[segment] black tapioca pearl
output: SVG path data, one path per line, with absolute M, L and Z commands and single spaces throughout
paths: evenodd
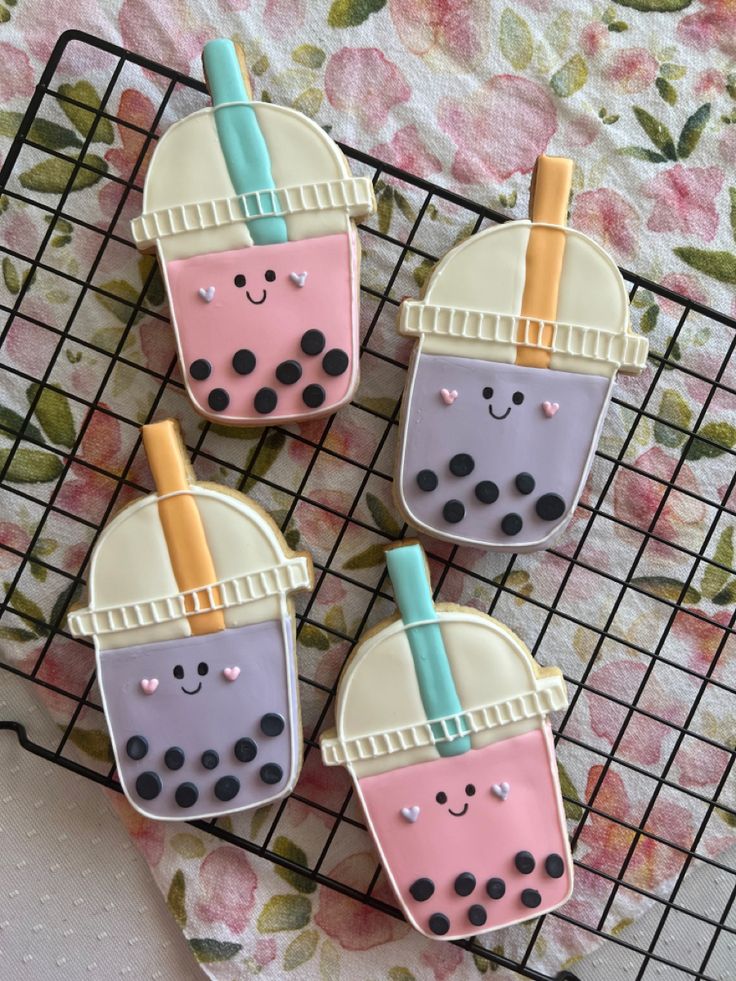
M 254 407 L 257 412 L 264 415 L 273 412 L 276 407 L 278 400 L 277 393 L 272 389 L 268 387 L 262 387 L 256 394 L 254 400 Z
M 537 908 L 541 903 L 541 898 L 540 894 L 537 890 L 528 888 L 530 889 L 524 889 L 521 894 L 521 903 L 528 908 Z
M 221 412 L 228 408 L 230 401 L 229 395 L 225 389 L 221 388 L 215 388 L 208 394 L 208 406 L 214 411 Z
M 326 394 L 324 388 L 318 384 L 309 384 L 304 390 L 302 394 L 302 398 L 306 406 L 310 408 L 317 408 L 322 405 L 325 400 Z
M 238 793 L 240 789 L 240 782 L 237 777 L 230 775 L 219 778 L 214 787 L 214 792 L 217 799 L 224 802 L 232 800 Z
M 515 856 L 514 863 L 518 871 L 523 874 L 529 874 L 535 869 L 535 860 L 531 853 L 527 851 L 520 851 Z
M 504 880 L 498 877 L 491 877 L 486 884 L 486 891 L 490 898 L 494 900 L 500 900 L 505 894 L 506 888 Z
M 502 531 L 508 536 L 515 536 L 520 532 L 523 526 L 523 522 L 520 515 L 512 512 L 503 517 L 501 524 Z
M 253 352 L 248 349 L 239 349 L 233 356 L 232 361 L 232 365 L 235 371 L 241 375 L 248 375 L 256 368 L 256 358 Z
M 173 770 L 178 770 L 184 765 L 185 759 L 185 755 L 183 751 L 180 747 L 170 747 L 166 752 L 164 756 L 164 762 L 168 769 Z
M 517 490 L 522 494 L 527 495 L 533 492 L 536 486 L 535 481 L 532 475 L 526 472 L 522 472 L 516 476 L 515 483 Z
M 234 747 L 234 755 L 239 761 L 244 763 L 252 761 L 257 756 L 257 745 L 253 739 L 249 737 L 243 737 L 237 741 Z
M 219 754 L 214 750 L 210 749 L 203 752 L 201 758 L 201 762 L 204 767 L 209 770 L 215 769 L 219 763 Z
M 196 359 L 190 366 L 190 374 L 192 378 L 199 381 L 206 380 L 211 374 L 211 363 L 205 359 Z
M 476 884 L 475 876 L 469 872 L 462 872 L 456 878 L 454 884 L 454 889 L 457 895 L 462 896 L 467 896 L 471 894 L 475 888 Z
M 303 334 L 300 344 L 301 349 L 306 355 L 313 356 L 319 355 L 324 349 L 326 343 L 324 334 L 320 331 L 316 329 L 310 329 Z
M 275 372 L 276 377 L 281 384 L 290 385 L 295 384 L 302 376 L 302 368 L 299 362 L 295 360 L 287 360 L 278 365 Z
M 284 731 L 285 725 L 284 719 L 279 713 L 267 713 L 260 719 L 260 727 L 265 736 L 274 737 L 278 736 Z
M 279 764 L 273 763 L 267 763 L 262 766 L 259 773 L 261 781 L 266 784 L 271 785 L 276 784 L 282 780 L 283 776 L 283 769 Z
M 473 904 L 468 911 L 468 921 L 474 926 L 481 926 L 485 924 L 487 919 L 487 915 L 484 907 L 479 904 Z
M 138 796 L 145 800 L 153 800 L 159 795 L 162 789 L 162 782 L 158 774 L 152 771 L 146 771 L 138 776 L 135 786 Z
M 340 349 L 335 348 L 328 351 L 324 356 L 322 363 L 323 370 L 329 375 L 335 377 L 341 375 L 347 370 L 349 363 L 349 358 L 347 353 Z
M 498 499 L 499 493 L 499 489 L 493 481 L 485 480 L 478 483 L 475 488 L 475 496 L 481 503 L 488 504 L 494 503 Z
M 199 797 L 199 792 L 197 786 L 190 782 L 184 782 L 177 787 L 175 793 L 175 800 L 179 807 L 184 808 L 190 808 L 196 803 Z
M 436 935 L 444 935 L 449 931 L 450 925 L 449 917 L 441 913 L 434 913 L 429 920 L 429 927 L 432 933 Z
M 556 879 L 561 877 L 564 873 L 564 862 L 560 854 L 552 853 L 545 859 L 545 870 L 550 877 Z
M 454 499 L 452 499 L 445 504 L 443 508 L 443 516 L 446 521 L 453 524 L 462 521 L 465 515 L 465 508 L 461 501 Z
M 143 759 L 147 754 L 149 746 L 145 737 L 138 735 L 134 735 L 127 740 L 126 747 L 126 752 L 129 758 L 136 761 Z
M 549 521 L 553 521 L 559 519 L 563 514 L 565 510 L 565 504 L 562 498 L 558 494 L 548 493 L 540 497 L 535 506 L 537 514 L 542 520 Z
M 427 492 L 434 491 L 438 485 L 438 479 L 436 473 L 430 469 L 423 469 L 417 474 L 416 481 L 420 490 Z
M 422 877 L 414 881 L 409 888 L 410 895 L 418 902 L 423 902 L 429 899 L 434 894 L 435 886 L 432 880 L 426 877 Z
M 449 464 L 449 468 L 452 474 L 459 477 L 463 477 L 469 475 L 474 470 L 475 462 L 471 455 L 466 453 L 458 453 L 452 457 Z

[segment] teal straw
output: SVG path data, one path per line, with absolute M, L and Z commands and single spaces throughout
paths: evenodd
M 405 626 L 423 707 L 429 720 L 457 715 L 463 712 L 447 655 L 426 569 L 423 550 L 419 544 L 410 544 L 386 550 L 386 561 L 400 615 Z M 436 723 L 432 727 L 433 735 L 439 740 L 436 747 L 440 755 L 444 757 L 463 754 L 471 749 L 470 735 L 459 735 L 461 730 L 453 719 L 446 721 L 447 729 L 454 739 L 442 741 L 444 737 L 442 726 Z
M 258 123 L 255 110 L 247 104 L 250 100 L 242 75 L 234 44 L 229 39 L 217 39 L 206 43 L 203 52 L 203 62 L 215 114 L 218 137 L 230 178 L 237 194 L 242 195 L 255 191 L 265 192 L 263 203 L 265 209 L 280 210 L 278 195 L 267 193 L 275 188 L 268 148 Z M 286 221 L 281 217 L 257 217 L 259 210 L 257 205 L 249 210 L 245 203 L 241 202 L 245 215 L 253 219 L 250 223 L 250 232 L 255 244 L 274 244 L 288 241 Z

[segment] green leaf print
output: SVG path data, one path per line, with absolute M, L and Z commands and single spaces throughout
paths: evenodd
M 292 60 L 298 64 L 315 69 L 319 69 L 325 61 L 326 55 L 323 49 L 310 44 L 303 44 L 292 51 Z
M 383 564 L 385 558 L 384 545 L 377 543 L 367 547 L 367 548 L 351 557 L 343 564 L 343 568 L 349 570 L 355 570 L 369 568 Z
M 614 0 L 618 5 L 634 9 L 641 12 L 674 12 L 682 10 L 686 8 L 691 4 L 692 0 Z
M 59 150 L 72 146 L 80 147 L 83 143 L 72 130 L 39 117 L 33 121 L 28 133 L 28 138 L 42 147 L 49 149 Z M 24 116 L 19 112 L 3 110 L 0 113 L 0 136 L 14 137 Z
M 22 448 L 18 448 L 13 454 L 6 475 L 7 481 L 11 483 L 45 483 L 57 479 L 61 472 L 63 465 L 61 459 L 56 455 L 39 450 Z M 7 449 L 0 449 L 0 471 L 4 468 L 11 451 Z
M 310 960 L 313 956 L 316 950 L 319 940 L 319 933 L 315 930 L 305 930 L 291 941 L 284 952 L 283 966 L 285 971 L 290 971 L 295 969 Z
M 388 970 L 388 976 L 391 981 L 416 981 L 415 977 L 409 969 L 401 966 L 396 966 Z
M 688 586 L 682 598 L 682 594 L 684 583 L 673 578 L 661 576 L 645 576 L 632 578 L 632 584 L 636 586 L 643 591 L 658 598 L 667 600 L 674 603 L 683 603 L 689 605 L 697 605 L 701 598 L 699 591 L 694 586 Z
M 687 264 L 699 271 L 721 282 L 732 285 L 736 285 L 736 254 L 718 250 L 709 250 L 686 246 L 673 248 L 674 253 Z
M 577 53 L 564 64 L 551 78 L 550 85 L 554 93 L 561 98 L 569 97 L 578 91 L 585 85 L 588 75 L 587 65 L 581 54 Z
M 714 596 L 713 601 L 716 605 L 732 607 L 736 602 L 736 579 L 732 579 L 719 593 Z
M 379 193 L 377 199 L 378 231 L 385 235 L 389 232 L 393 214 L 394 196 L 392 188 L 385 186 Z
M 516 71 L 520 71 L 526 68 L 532 59 L 533 51 L 533 41 L 531 32 L 525 19 L 508 7 L 502 13 L 500 24 L 500 49 L 504 57 Z
M 310 87 L 299 94 L 291 104 L 294 109 L 310 118 L 314 118 L 317 114 L 320 108 L 323 97 L 322 91 L 318 88 L 314 87 Z
M 205 964 L 219 962 L 231 959 L 242 949 L 242 944 L 226 941 L 221 941 L 211 938 L 190 938 L 188 942 L 197 961 Z
M 206 853 L 206 847 L 202 839 L 191 833 L 178 833 L 171 838 L 170 843 L 173 849 L 181 856 L 188 859 L 195 859 L 204 857 Z
M 63 98 L 59 99 L 59 104 L 63 112 L 82 136 L 86 137 L 95 121 L 94 112 L 65 100 L 69 97 L 96 110 L 100 104 L 100 98 L 92 84 L 86 80 L 81 80 L 74 84 L 63 84 L 59 86 L 58 91 Z M 100 118 L 96 125 L 92 142 L 99 142 L 110 144 L 114 143 L 114 132 L 111 121 L 105 118 Z
M 386 5 L 386 0 L 334 0 L 328 15 L 328 23 L 331 28 L 344 28 L 356 26 L 362 23 L 373 13 L 380 11 Z
M 633 106 L 633 112 L 637 121 L 656 148 L 663 154 L 666 159 L 674 161 L 678 158 L 672 136 L 666 125 L 639 106 Z
M 659 163 L 666 162 L 667 158 L 661 154 L 643 147 L 637 146 L 629 146 L 621 148 L 616 152 L 620 155 L 626 156 L 652 163 Z
M 35 639 L 38 635 L 32 631 L 20 628 L 12 627 L 6 627 L 2 626 L 0 629 L 0 640 L 6 640 L 18 643 L 23 643 Z
M 559 775 L 560 787 L 564 799 L 563 802 L 565 814 L 568 819 L 579 821 L 583 816 L 583 808 L 580 806 L 578 793 L 572 781 L 563 764 L 559 760 L 557 764 Z
M 705 567 L 701 583 L 701 592 L 708 598 L 712 599 L 724 589 L 729 578 L 729 572 L 726 570 L 734 567 L 733 527 L 729 526 L 723 530 L 719 538 L 713 557 L 717 562 L 726 567 L 725 569 L 709 564 Z
M 677 148 L 677 155 L 679 159 L 687 159 L 695 149 L 701 137 L 710 116 L 711 107 L 708 102 L 693 113 L 686 121 L 679 136 Z
M 401 533 L 401 527 L 392 514 L 386 504 L 375 495 L 370 492 L 366 494 L 366 502 L 377 528 L 395 538 L 399 537 Z
M 82 583 L 72 583 L 60 592 L 54 604 L 51 614 L 49 624 L 51 629 L 56 628 L 60 622 L 68 607 L 77 600 L 83 589 Z
M 658 93 L 665 102 L 671 106 L 675 105 L 677 101 L 677 91 L 673 85 L 661 76 L 656 79 L 655 84 Z
M 666 389 L 662 396 L 658 414 L 661 418 L 656 420 L 654 424 L 654 434 L 656 442 L 669 447 L 677 447 L 685 441 L 687 434 L 672 428 L 665 423 L 672 423 L 684 429 L 688 429 L 692 418 L 692 412 L 683 396 L 674 389 Z
M 74 729 L 70 735 L 70 741 L 79 749 L 94 759 L 106 763 L 114 763 L 114 757 L 108 731 L 98 730 Z
M 643 313 L 640 322 L 640 329 L 643 333 L 648 334 L 652 332 L 656 327 L 660 308 L 656 303 L 652 303 Z
M 185 901 L 186 895 L 186 887 L 184 874 L 182 870 L 178 868 L 173 877 L 168 892 L 166 901 L 172 915 L 180 928 L 184 928 L 187 923 L 187 917 Z
M 689 448 L 687 455 L 688 460 L 698 460 L 704 458 L 714 458 L 722 455 L 725 451 L 733 448 L 736 443 L 736 427 L 726 422 L 713 422 L 701 427 L 698 431 L 698 435 L 706 438 L 710 443 L 699 438 L 695 438 Z
M 299 634 L 299 641 L 304 646 L 324 651 L 328 649 L 330 645 L 329 639 L 326 633 L 318 628 L 310 624 L 305 624 L 302 628 Z
M 732 233 L 735 243 L 736 241 L 736 187 L 729 187 L 730 208 L 730 212 L 729 216 Z
M 311 917 L 311 902 L 305 896 L 297 895 L 277 895 L 270 898 L 260 912 L 257 922 L 257 928 L 262 933 L 271 933 L 285 931 L 299 930 L 307 925 Z
M 3 279 L 8 290 L 13 295 L 17 295 L 20 289 L 21 284 L 19 275 L 12 261 L 9 256 L 4 256 L 2 263 L 2 267 Z
M 278 836 L 274 842 L 273 849 L 276 854 L 306 868 L 308 864 L 306 853 L 295 843 L 285 836 Z M 275 864 L 275 873 L 301 893 L 310 894 L 316 891 L 317 883 L 311 879 L 292 870 Z
M 58 158 L 48 158 L 20 174 L 19 180 L 22 187 L 41 193 L 54 193 L 59 194 L 65 191 L 69 184 L 73 167 L 72 162 Z M 102 158 L 94 154 L 85 154 L 84 163 L 95 170 L 80 168 L 77 172 L 71 187 L 71 191 L 78 191 L 92 186 L 98 182 L 107 171 L 107 164 Z
M 41 391 L 34 409 L 35 415 L 48 439 L 53 443 L 68 448 L 73 447 L 76 437 L 75 424 L 67 397 L 61 393 L 45 386 Z M 38 383 L 32 383 L 26 390 L 26 396 L 29 403 L 33 401 L 39 388 Z
M 44 615 L 40 607 L 23 593 L 20 589 L 16 587 L 8 598 L 8 602 L 11 607 L 20 614 L 30 618 L 30 622 L 26 625 L 38 634 L 48 634 L 48 629 Z M 10 588 L 10 582 L 4 582 L 3 587 L 6 594 Z

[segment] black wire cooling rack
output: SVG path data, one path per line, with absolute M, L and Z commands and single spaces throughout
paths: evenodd
M 573 530 L 559 547 L 537 557 L 491 556 L 484 566 L 473 552 L 425 541 L 442 599 L 450 585 L 462 582 L 470 601 L 516 626 L 540 661 L 563 665 L 572 700 L 556 732 L 558 754 L 569 774 L 598 763 L 597 780 L 584 792 L 563 778 L 563 791 L 574 850 L 588 821 L 599 821 L 626 842 L 621 867 L 603 869 L 577 856 L 578 880 L 594 877 L 600 884 L 584 918 L 562 909 L 500 935 L 459 944 L 473 954 L 480 974 L 501 964 L 527 977 L 550 981 L 537 959 L 551 917 L 610 952 L 626 952 L 629 977 L 695 978 L 713 981 L 727 976 L 714 966 L 736 937 L 736 870 L 712 854 L 713 821 L 736 824 L 732 778 L 733 744 L 711 736 L 698 717 L 713 695 L 732 700 L 736 692 L 717 671 L 734 631 L 733 551 L 716 545 L 732 535 L 736 457 L 708 413 L 736 396 L 728 366 L 736 344 L 736 321 L 625 271 L 636 326 L 651 337 L 650 367 L 641 380 L 620 383 Z M 46 227 L 33 248 L 15 241 L 3 245 L 8 292 L 0 349 L 3 390 L 21 387 L 30 393 L 26 415 L 7 410 L 1 418 L 0 490 L 3 512 L 14 504 L 34 516 L 29 541 L 0 543 L 14 564 L 0 609 L 0 626 L 6 637 L 38 636 L 40 647 L 31 665 L 5 657 L 0 667 L 71 703 L 71 716 L 55 740 L 35 740 L 17 718 L 3 721 L 27 750 L 117 791 L 111 766 L 94 765 L 74 750 L 78 721 L 100 713 L 92 675 L 81 692 L 71 692 L 44 677 L 43 663 L 53 645 L 68 640 L 64 611 L 83 583 L 86 559 L 72 572 L 43 555 L 44 528 L 65 516 L 77 522 L 87 555 L 122 493 L 145 491 L 130 475 L 140 439 L 131 439 L 129 457 L 110 472 L 101 460 L 87 461 L 81 444 L 96 410 L 130 428 L 165 414 L 170 396 L 183 394 L 173 358 L 159 370 L 130 360 L 128 342 L 143 315 L 167 330 L 154 262 L 144 266 L 135 296 L 99 281 L 106 262 L 135 251 L 122 213 L 134 197 L 139 208 L 144 162 L 157 133 L 205 93 L 202 83 L 78 31 L 61 36 L 14 138 L 0 175 L 1 204 L 40 216 Z M 334 541 L 316 554 L 317 589 L 299 610 L 302 703 L 307 706 L 305 752 L 314 761 L 319 733 L 329 719 L 339 666 L 365 626 L 391 607 L 382 565 L 365 558 L 404 532 L 375 490 L 388 487 L 405 363 L 396 356 L 395 312 L 403 293 L 414 293 L 434 261 L 453 241 L 505 216 L 344 146 L 356 172 L 372 174 L 379 203 L 378 216 L 361 228 L 364 254 L 361 364 L 364 382 L 350 409 L 352 425 L 372 430 L 371 454 L 360 460 L 334 437 L 337 416 L 304 429 L 274 428 L 252 434 L 245 467 L 239 442 L 213 439 L 218 429 L 195 417 L 183 398 L 177 399 L 192 460 L 226 468 L 230 482 L 258 496 L 260 490 L 283 502 L 278 518 L 288 538 L 295 510 L 306 503 L 335 525 Z M 399 918 L 398 909 L 377 896 L 380 866 L 360 888 L 326 872 L 326 857 L 339 834 L 366 834 L 349 790 L 337 807 L 316 792 L 309 798 L 297 789 L 294 798 L 331 824 L 320 852 L 297 860 L 278 846 L 278 828 L 288 802 L 272 806 L 257 834 L 232 821 L 196 822 L 203 830 L 306 878 Z M 668 643 L 678 617 L 690 617 L 696 629 L 715 630 L 692 600 L 702 576 L 716 589 L 720 614 L 709 662 L 698 668 L 673 662 Z M 724 753 L 722 773 L 706 793 L 678 786 L 672 766 L 686 739 Z M 685 718 L 663 718 L 649 707 L 646 687 L 663 665 L 686 674 L 693 700 Z M 108 365 L 92 398 L 54 379 L 71 337 L 77 351 L 100 355 Z M 111 482 L 104 514 L 71 514 L 61 490 L 78 466 Z M 616 711 L 618 731 L 611 748 L 581 735 L 574 718 L 584 692 L 598 696 Z M 151 394 L 145 418 L 131 418 L 100 401 L 111 376 L 122 366 Z M 3 350 L 19 322 L 49 342 L 44 371 L 31 374 L 9 364 Z M 599 691 L 590 676 L 612 646 L 640 659 L 631 692 Z M 664 762 L 649 768 L 632 761 L 624 748 L 628 726 L 641 721 L 666 729 Z M 66 446 L 48 438 L 42 421 L 44 393 L 62 393 L 79 412 L 81 423 Z M 621 474 L 652 482 L 646 527 L 612 510 L 611 500 Z M 116 178 L 90 148 L 114 122 L 135 142 L 130 173 Z M 365 596 L 359 615 L 351 626 L 320 616 L 317 598 L 328 582 Z M 112 344 L 73 330 L 90 295 L 117 314 L 123 326 Z M 659 426 L 660 442 L 679 451 L 668 473 L 644 473 L 634 460 L 640 434 Z M 86 272 L 54 267 L 55 236 L 89 234 L 98 237 Z M 122 87 L 144 77 L 160 94 L 151 119 L 111 112 Z M 644 781 L 646 798 L 632 815 L 612 814 L 601 789 L 612 772 L 624 781 Z M 675 856 L 666 888 L 628 876 L 642 849 L 659 847 Z M 698 541 L 683 540 L 666 516 L 676 495 L 701 507 L 709 520 Z M 35 277 L 52 273 L 71 295 L 60 321 L 30 303 Z M 332 503 L 310 499 L 310 477 L 326 462 L 336 478 L 351 468 L 350 495 Z M 303 653 L 309 632 L 341 651 L 328 679 L 312 677 Z M 624 895 L 646 901 L 651 926 L 645 935 L 628 932 L 610 913 Z M 661 621 L 656 638 L 622 639 L 620 618 L 632 600 L 650 622 L 654 603 Z M 697 825 L 687 842 L 677 841 L 667 818 L 672 793 L 697 804 Z M 84 86 L 61 86 L 71 62 L 104 71 L 108 84 L 93 105 Z M 16 478 L 27 452 L 41 451 L 56 462 L 42 491 Z M 568 602 L 566 591 L 581 574 L 588 594 L 607 593 L 608 614 L 588 623 L 585 602 Z M 63 103 L 83 136 L 56 150 L 47 117 Z M 99 209 L 84 212 L 85 188 L 101 179 L 115 188 L 106 227 L 101 227 Z M 48 615 L 29 596 L 29 567 L 36 580 L 59 577 L 58 598 Z M 29 153 L 50 168 L 55 193 L 37 193 L 36 182 L 17 178 Z M 700 936 L 694 955 L 672 959 L 665 936 L 675 924 Z M 690 897 L 690 880 L 695 873 L 710 875 L 720 897 L 715 912 Z M 684 581 L 644 575 L 652 547 L 686 572 Z M 296 475 L 267 467 L 287 438 L 299 451 Z M 615 533 L 630 533 L 628 550 L 614 567 L 600 561 Z M 699 392 L 696 410 L 683 409 L 674 380 Z M 584 665 L 563 656 L 574 634 L 587 651 Z M 690 363 L 687 350 L 707 344 L 709 371 Z M 690 467 L 705 475 L 705 496 L 684 477 Z M 529 590 L 527 558 L 547 588 Z M 362 552 L 345 562 L 348 541 L 362 542 Z M 370 260 L 378 249 L 392 258 L 384 267 Z M 572 965 L 555 965 L 561 979 Z

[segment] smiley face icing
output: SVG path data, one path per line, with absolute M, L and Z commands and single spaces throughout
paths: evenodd
M 539 668 L 519 639 L 501 623 L 467 607 L 434 605 L 423 553 L 419 544 L 404 542 L 388 549 L 385 555 L 401 618 L 380 623 L 354 650 L 340 678 L 334 728 L 320 739 L 324 764 L 346 766 L 351 774 L 383 865 L 409 923 L 428 937 L 452 940 L 504 927 L 552 910 L 571 897 L 573 872 L 548 715 L 567 704 L 565 684 L 557 668 Z
M 146 176 L 142 214 L 132 222 L 133 239 L 142 251 L 156 251 L 169 297 L 182 374 L 190 397 L 199 412 L 216 422 L 246 426 L 308 418 L 331 412 L 349 400 L 358 382 L 358 295 L 360 250 L 353 221 L 376 210 L 371 179 L 353 177 L 343 153 L 319 126 L 294 109 L 253 101 L 240 47 L 222 39 L 206 43 L 202 59 L 213 104 L 172 125 L 158 142 Z M 303 337 L 316 330 L 323 339 L 324 353 L 305 355 Z
M 618 371 L 639 373 L 646 362 L 648 342 L 630 332 L 627 295 L 621 275 L 612 260 L 588 237 L 565 226 L 573 162 L 561 158 L 539 157 L 532 186 L 531 221 L 517 221 L 485 230 L 452 249 L 434 268 L 421 301 L 403 301 L 399 332 L 417 339 L 409 367 L 409 378 L 402 405 L 398 473 L 394 485 L 398 505 L 409 524 L 440 539 L 502 551 L 524 552 L 549 547 L 570 520 L 587 477 Z
M 189 820 L 210 817 L 264 804 L 290 793 L 299 774 L 301 751 L 291 592 L 312 586 L 311 560 L 304 554 L 291 553 L 271 520 L 247 498 L 213 484 L 194 483 L 174 424 L 170 420 L 143 427 L 143 439 L 157 491 L 125 508 L 106 528 L 93 551 L 89 575 L 89 607 L 72 612 L 68 620 L 73 636 L 94 636 L 99 682 L 120 781 L 133 807 L 149 818 Z

